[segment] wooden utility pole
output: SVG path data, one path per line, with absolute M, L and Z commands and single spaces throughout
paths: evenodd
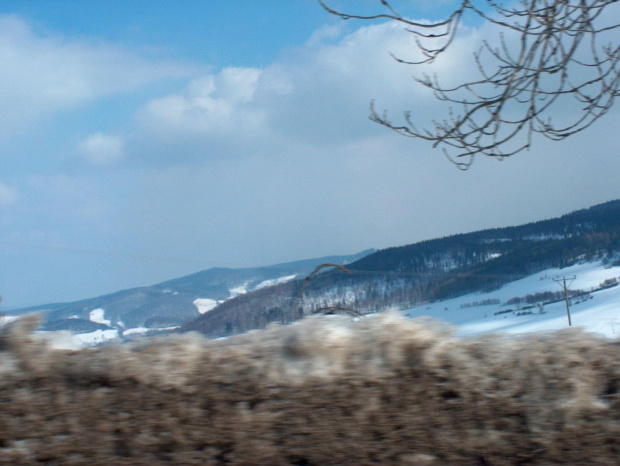
M 576 276 L 575 276 L 567 278 L 565 276 L 561 279 L 553 279 L 553 281 L 557 283 L 561 286 L 563 287 L 566 304 L 566 306 L 568 321 L 569 326 L 572 326 L 571 318 L 570 313 L 570 306 L 568 294 L 567 290 L 568 288 L 566 282 L 567 280 L 571 280 L 570 281 L 568 285 L 569 287 L 576 278 Z

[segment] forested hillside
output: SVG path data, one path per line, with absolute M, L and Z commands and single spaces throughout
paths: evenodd
M 213 337 L 233 334 L 264 327 L 271 322 L 289 323 L 325 307 L 349 308 L 365 313 L 380 311 L 390 307 L 405 308 L 478 290 L 490 290 L 516 279 L 550 267 L 565 267 L 578 261 L 599 258 L 614 261 L 620 249 L 620 201 L 617 200 L 568 214 L 558 218 L 512 227 L 493 229 L 447 237 L 378 251 L 348 265 L 349 274 L 337 269 L 317 274 L 302 291 L 302 279 L 249 293 L 230 300 L 182 327 L 185 331 L 196 330 Z

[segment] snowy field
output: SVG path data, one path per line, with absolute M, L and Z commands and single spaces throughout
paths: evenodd
M 563 291 L 561 284 L 555 283 L 553 279 L 577 277 L 570 285 L 569 290 L 582 290 L 591 292 L 583 296 L 571 299 L 570 309 L 572 325 L 612 338 L 620 336 L 620 285 L 594 292 L 606 279 L 620 279 L 620 267 L 611 267 L 600 262 L 585 262 L 561 269 L 550 269 L 507 284 L 498 290 L 487 293 L 474 293 L 451 299 L 404 310 L 405 315 L 412 317 L 428 316 L 456 325 L 460 336 L 466 336 L 493 332 L 524 333 L 557 330 L 568 327 L 566 304 L 564 300 L 546 305 L 542 308 L 535 306 L 529 309 L 522 309 L 527 304 L 505 304 L 510 299 L 548 291 L 554 292 Z M 484 301 L 497 304 L 475 305 Z

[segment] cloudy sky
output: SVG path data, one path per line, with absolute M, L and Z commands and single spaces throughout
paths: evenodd
M 502 161 L 479 158 L 468 172 L 459 171 L 439 151 L 422 142 L 404 138 L 368 120 L 368 106 L 372 98 L 396 120 L 407 109 L 422 126 L 431 117 L 447 111 L 411 79 L 423 71 L 394 63 L 388 52 L 407 57 L 413 48 L 410 36 L 394 23 L 343 22 L 325 13 L 314 0 L 247 0 L 166 2 L 146 0 L 65 1 L 3 0 L 0 11 L 0 289 L 6 308 L 74 300 L 166 280 L 214 266 L 245 267 L 407 244 L 440 236 L 545 219 L 620 197 L 618 108 L 585 132 L 557 144 L 535 138 L 532 150 Z M 477 73 L 471 59 L 472 45 L 485 36 L 485 25 L 471 23 L 434 68 L 445 82 Z M 414 18 L 438 18 L 443 11 L 430 8 L 435 2 L 411 0 L 405 13 Z M 370 10 L 373 1 L 337 3 Z

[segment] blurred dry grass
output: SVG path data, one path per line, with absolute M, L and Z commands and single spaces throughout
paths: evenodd
M 5 325 L 0 336 L 0 464 L 308 464 L 618 464 L 620 445 L 620 345 L 573 329 L 554 334 L 522 337 L 492 336 L 467 340 L 454 337 L 448 328 L 429 321 L 411 321 L 389 312 L 354 321 L 342 316 L 314 316 L 289 326 L 277 326 L 224 340 L 208 340 L 196 334 L 178 335 L 129 344 L 75 352 L 54 350 L 30 335 L 37 323 L 30 317 Z

